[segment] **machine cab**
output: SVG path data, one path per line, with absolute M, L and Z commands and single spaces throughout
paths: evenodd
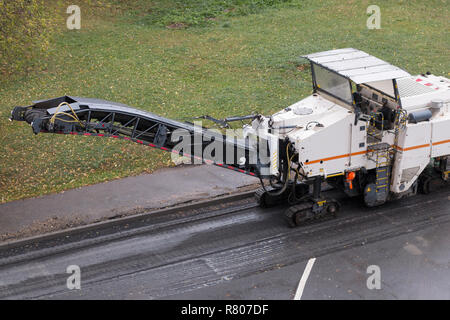
M 357 49 L 346 48 L 316 53 L 304 56 L 311 64 L 312 79 L 314 91 L 335 102 L 353 111 L 358 115 L 379 115 L 377 120 L 383 122 L 385 130 L 392 126 L 397 109 L 401 107 L 401 103 L 396 79 L 411 76 L 407 72 L 382 60 Z

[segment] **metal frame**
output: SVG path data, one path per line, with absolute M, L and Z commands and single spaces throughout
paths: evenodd
M 54 99 L 41 101 L 28 107 L 15 107 L 12 113 L 11 120 L 25 121 L 25 112 L 31 109 L 37 109 L 46 110 L 45 115 L 33 120 L 33 130 L 36 134 L 40 132 L 77 135 L 119 138 L 131 141 L 170 152 L 178 153 L 183 156 L 199 160 L 208 164 L 213 164 L 242 173 L 260 177 L 260 167 L 248 163 L 252 153 L 257 151 L 248 145 L 248 140 L 227 139 L 225 135 L 219 135 L 215 132 L 211 132 L 206 128 L 187 123 L 165 118 L 143 111 L 103 100 L 96 100 L 95 104 L 84 101 L 89 99 L 68 97 L 61 97 Z M 177 129 L 185 129 L 191 136 L 191 142 L 194 135 L 201 133 L 205 139 L 202 138 L 201 157 L 194 154 L 194 144 L 190 143 L 189 150 L 177 151 L 173 149 L 178 142 L 171 141 L 171 134 Z M 73 110 L 83 125 L 73 122 L 69 123 L 62 121 L 64 116 L 58 115 L 53 125 L 49 125 L 52 114 L 47 111 L 54 108 L 65 100 L 83 103 L 83 108 Z M 226 153 L 232 146 L 235 160 L 232 164 L 219 163 L 211 159 L 204 158 L 204 150 L 213 141 L 223 144 L 224 156 L 227 160 Z M 237 157 L 243 154 L 247 160 L 244 165 L 240 165 Z
M 314 53 L 302 56 L 304 58 L 344 77 L 351 80 L 357 84 L 383 80 L 389 80 L 397 78 L 406 77 L 410 76 L 410 74 L 402 69 L 388 63 L 363 51 L 351 48 L 347 48 L 343 49 L 340 49 Z M 355 59 L 360 61 L 363 59 L 367 59 L 367 63 L 358 65 Z M 353 57 L 348 55 L 355 55 L 358 57 Z M 340 62 L 340 66 L 336 65 Z M 378 70 L 381 66 L 382 70 Z M 378 64 L 373 64 L 374 61 Z
M 333 70 L 321 65 L 315 63 L 311 61 L 311 67 L 313 82 L 313 91 L 315 92 L 319 91 L 324 93 L 346 104 L 350 106 L 353 106 L 353 102 L 354 102 L 352 89 L 351 80 L 348 78 L 341 75 L 337 73 Z M 341 77 L 348 80 L 350 92 L 352 97 L 352 101 L 351 103 L 321 88 L 317 86 L 317 81 L 316 76 L 314 70 L 314 64 Z

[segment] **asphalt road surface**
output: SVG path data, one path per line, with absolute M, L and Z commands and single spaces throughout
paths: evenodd
M 300 299 L 450 299 L 450 190 L 446 188 L 430 195 L 421 195 L 389 203 L 379 208 L 365 208 L 358 199 L 344 199 L 342 211 L 337 218 L 299 228 L 288 228 L 282 216 L 283 208 L 259 209 L 251 198 L 193 213 L 182 212 L 108 230 L 89 231 L 82 235 L 12 250 L 0 251 L 0 298 L 7 299 L 293 299 L 308 261 L 315 258 Z M 68 290 L 66 283 L 68 276 L 67 267 L 71 265 L 79 266 L 81 271 L 81 289 Z M 368 289 L 367 280 L 374 274 L 367 269 L 377 268 L 380 282 L 379 288 Z

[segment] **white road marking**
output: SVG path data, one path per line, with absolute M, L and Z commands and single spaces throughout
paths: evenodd
M 308 262 L 301 278 L 299 282 L 299 284 L 294 297 L 294 300 L 300 300 L 305 286 L 311 270 L 313 266 L 316 259 L 317 258 L 310 258 Z

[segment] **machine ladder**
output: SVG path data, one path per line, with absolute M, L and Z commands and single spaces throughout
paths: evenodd
M 375 182 L 377 197 L 381 199 L 386 198 L 389 192 L 392 156 L 392 149 L 390 145 L 382 142 L 384 130 L 384 115 L 380 111 L 369 116 L 367 129 L 368 151 L 367 157 L 371 160 L 375 162 Z
M 381 193 L 380 196 L 383 197 L 389 193 L 390 177 L 391 171 L 392 155 L 393 155 L 391 146 L 386 143 L 378 143 L 370 146 L 371 149 L 369 153 L 368 152 L 369 159 L 375 162 L 375 178 L 376 192 Z
M 389 191 L 390 181 L 392 162 L 395 156 L 397 150 L 395 146 L 397 145 L 400 131 L 406 126 L 407 115 L 404 110 L 400 109 L 396 113 L 396 118 L 395 118 L 393 131 L 388 132 L 395 134 L 394 143 L 394 147 L 387 143 L 382 142 L 383 135 L 384 117 L 381 112 L 375 113 L 370 116 L 369 123 L 367 131 L 368 135 L 368 148 L 369 146 L 368 158 L 375 162 L 375 178 L 376 192 L 380 194 L 380 198 L 388 195 Z

